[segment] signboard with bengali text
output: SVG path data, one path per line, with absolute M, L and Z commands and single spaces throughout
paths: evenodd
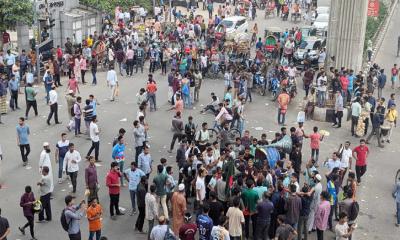
M 379 0 L 369 0 L 368 3 L 368 16 L 374 17 L 378 17 L 379 15 Z

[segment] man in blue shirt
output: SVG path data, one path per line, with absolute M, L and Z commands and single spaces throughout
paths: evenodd
M 124 176 L 126 180 L 127 180 L 129 184 L 128 185 L 130 194 L 132 209 L 131 215 L 137 214 L 136 213 L 136 193 L 139 182 L 140 184 L 141 177 L 145 175 L 143 171 L 137 168 L 137 163 L 135 162 L 131 162 L 131 167 L 125 170 L 124 171 Z
M 208 213 L 210 209 L 208 204 L 204 204 L 202 208 L 203 208 L 203 213 L 198 216 L 196 221 L 198 229 L 199 229 L 199 240 L 211 240 L 211 231 L 213 227 L 213 223 L 212 219 L 208 216 Z
M 16 58 L 15 55 L 12 54 L 10 50 L 7 50 L 7 54 L 6 54 L 4 59 L 7 67 L 7 71 L 8 77 L 10 77 L 12 73 L 12 67 L 15 63 L 16 62 Z
M 380 75 L 378 77 L 378 98 L 380 99 L 382 95 L 382 91 L 385 86 L 386 82 L 386 78 L 387 79 L 385 74 L 384 73 L 384 69 L 381 69 L 380 71 Z
M 20 109 L 18 106 L 18 98 L 19 82 L 15 77 L 15 75 L 11 75 L 11 78 L 8 84 L 9 86 L 11 98 L 10 101 L 10 107 L 13 111 L 16 109 Z
M 30 131 L 29 126 L 25 124 L 25 119 L 22 117 L 20 117 L 19 120 L 19 126 L 18 124 L 16 128 L 17 134 L 17 145 L 19 146 L 23 163 L 23 166 L 26 166 L 28 162 L 28 156 L 30 152 L 30 146 L 28 136 L 30 135 Z

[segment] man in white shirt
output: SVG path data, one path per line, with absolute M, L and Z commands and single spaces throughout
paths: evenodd
M 107 86 L 110 87 L 111 91 L 110 101 L 114 101 L 115 99 L 116 91 L 118 86 L 118 82 L 117 75 L 115 71 L 113 66 L 111 66 L 109 71 L 107 73 Z
M 49 93 L 49 100 L 50 112 L 48 116 L 47 123 L 49 125 L 50 125 L 50 121 L 54 114 L 55 125 L 56 124 L 60 124 L 63 122 L 58 121 L 58 95 L 56 91 L 56 86 L 54 85 L 52 85 L 52 87 Z
M 206 169 L 202 168 L 199 170 L 199 174 L 196 180 L 196 199 L 200 205 L 204 205 L 203 204 L 205 198 L 206 188 L 205 181 L 205 177 L 207 174 L 207 173 Z
M 79 152 L 74 149 L 74 145 L 75 144 L 71 143 L 69 145 L 69 150 L 66 154 L 64 159 L 64 163 L 67 167 L 67 172 L 70 177 L 73 188 L 72 194 L 76 194 L 77 177 L 79 169 L 79 165 L 78 164 L 81 160 L 81 156 Z
M 97 124 L 97 116 L 93 116 L 92 120 L 89 127 L 89 133 L 92 143 L 91 147 L 88 152 L 86 156 L 86 159 L 89 159 L 89 157 L 91 154 L 94 149 L 95 151 L 95 160 L 96 162 L 100 162 L 99 157 L 99 143 L 100 145 L 99 139 L 100 141 L 99 136 L 100 130 Z
M 50 149 L 49 144 L 48 142 L 44 142 L 43 145 L 43 149 L 40 155 L 39 164 L 39 173 L 42 173 L 44 167 L 48 167 L 49 171 L 48 173 L 48 177 L 52 179 L 51 180 L 50 190 L 48 191 L 53 192 L 54 188 L 53 180 L 52 167 L 50 155 Z
M 350 147 L 350 142 L 348 141 L 346 141 L 344 147 L 342 151 L 341 164 L 341 168 L 343 169 L 342 174 L 342 178 L 341 178 L 343 181 L 343 178 L 345 175 L 347 171 L 347 169 L 351 169 L 352 165 L 352 150 Z

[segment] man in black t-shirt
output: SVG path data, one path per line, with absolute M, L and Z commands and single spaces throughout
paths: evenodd
M 1 207 L 0 209 L 0 239 L 5 240 L 7 240 L 7 236 L 8 236 L 10 232 L 10 228 L 8 220 L 5 218 L 1 217 Z

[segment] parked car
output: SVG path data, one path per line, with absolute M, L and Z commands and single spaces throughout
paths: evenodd
M 304 63 L 304 61 L 306 57 L 309 62 L 311 62 L 311 66 L 318 64 L 319 53 L 321 49 L 325 47 L 326 45 L 326 39 L 324 38 L 316 37 L 312 36 L 307 38 L 303 41 L 300 44 L 298 48 L 295 52 L 293 57 L 296 65 L 301 67 Z
M 315 22 L 311 25 L 317 29 L 317 31 L 324 32 L 322 31 L 327 31 L 329 23 L 329 14 L 318 14 L 317 18 L 316 18 Z
M 223 33 L 225 30 L 226 36 L 225 34 L 226 39 L 230 40 L 234 39 L 236 35 L 240 33 L 244 33 L 248 28 L 248 23 L 246 18 L 241 16 L 235 16 L 231 17 L 228 17 L 223 20 L 217 25 L 215 29 L 216 33 Z

